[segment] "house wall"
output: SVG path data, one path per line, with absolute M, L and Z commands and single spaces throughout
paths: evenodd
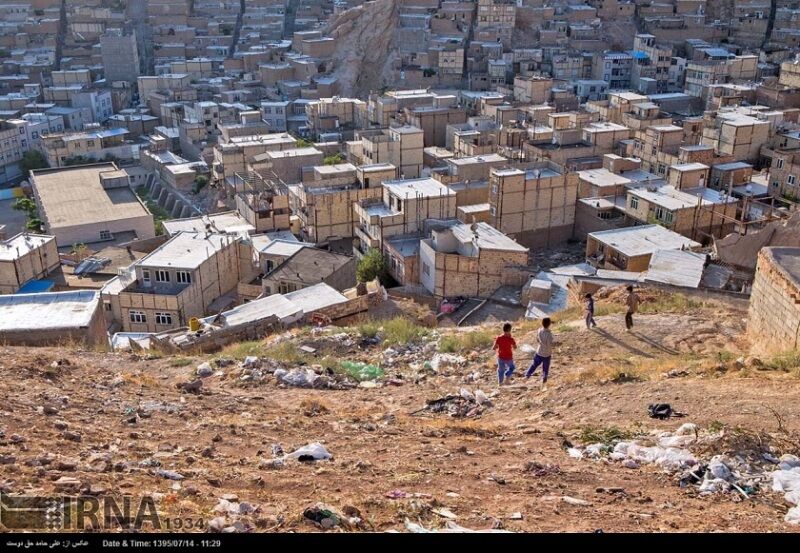
M 67 246 L 82 243 L 88 244 L 100 241 L 100 231 L 109 231 L 113 234 L 134 231 L 139 239 L 147 239 L 155 237 L 155 229 L 152 215 L 144 215 L 139 217 L 106 221 L 98 223 L 71 226 L 53 227 L 45 220 L 45 226 L 47 233 L 55 236 L 59 246 Z
M 56 240 L 50 240 L 42 246 L 12 261 L 0 261 L 0 294 L 13 294 L 24 284 L 31 280 L 42 278 L 60 266 Z
M 492 225 L 526 247 L 540 247 L 564 242 L 572 237 L 575 217 L 575 207 L 577 199 L 578 179 L 577 174 L 571 173 L 548 178 L 526 179 L 523 172 L 514 175 L 501 177 L 493 173 L 490 179 L 489 201 L 492 211 Z
M 778 352 L 796 349 L 800 346 L 800 285 L 796 274 L 792 276 L 787 270 L 778 264 L 773 254 L 777 248 L 765 248 L 759 253 L 755 278 L 752 290 L 748 316 L 747 331 L 755 352 L 760 353 Z M 800 255 L 800 248 L 780 248 L 780 250 L 795 251 L 794 255 Z
M 49 330 L 30 330 L 26 329 L 7 331 L 0 331 L 0 342 L 7 345 L 28 346 L 46 346 L 79 343 L 89 346 L 106 346 L 107 342 L 106 328 L 99 301 L 97 308 L 93 315 L 89 325 L 85 327 L 79 327 L 67 329 Z

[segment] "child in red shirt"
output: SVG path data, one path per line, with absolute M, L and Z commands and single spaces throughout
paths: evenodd
M 512 375 L 515 369 L 513 357 L 513 351 L 518 346 L 511 334 L 512 325 L 506 322 L 503 326 L 503 334 L 496 337 L 493 348 L 497 352 L 498 382 L 502 386 L 504 379 L 509 379 Z

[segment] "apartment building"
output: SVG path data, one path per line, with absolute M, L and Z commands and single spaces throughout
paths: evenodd
M 43 153 L 50 167 L 63 167 L 71 164 L 75 159 L 86 158 L 93 160 L 101 160 L 108 156 L 120 159 L 127 160 L 138 158 L 138 146 L 126 140 L 130 132 L 124 128 L 112 128 L 112 129 L 81 132 L 50 134 L 42 138 Z
M 352 136 L 352 130 L 363 128 L 367 115 L 366 103 L 357 99 L 337 97 L 323 98 L 306 103 L 306 113 L 308 121 L 308 133 L 314 140 L 327 133 L 338 134 L 346 133 Z
M 4 120 L 0 119 L 0 184 L 11 183 L 24 178 L 23 172 L 19 164 L 23 157 L 25 152 L 30 148 L 30 143 L 27 134 L 27 122 L 22 119 L 14 119 Z
M 140 65 L 135 32 L 128 34 L 123 33 L 121 29 L 111 29 L 100 38 L 100 48 L 105 78 L 108 83 L 123 81 L 130 83 L 136 83 L 140 75 Z
M 332 166 L 317 166 L 305 172 L 302 183 L 288 186 L 292 211 L 299 219 L 301 228 L 300 233 L 305 240 L 314 243 L 325 243 L 354 237 L 355 225 L 357 219 L 354 207 L 356 203 L 380 199 L 383 193 L 382 182 L 397 179 L 399 170 L 393 165 L 384 163 L 357 167 L 351 164 L 340 164 Z
M 57 169 L 41 169 L 32 171 L 30 180 L 39 215 L 47 234 L 55 237 L 59 247 L 102 242 L 123 242 L 135 239 L 147 239 L 155 236 L 155 229 L 152 215 L 131 189 L 128 174 L 113 163 L 100 163 Z
M 359 240 L 358 249 L 362 254 L 372 247 L 382 251 L 384 242 L 388 237 L 413 233 L 422 232 L 426 219 L 455 219 L 457 214 L 456 192 L 432 178 L 421 178 L 417 179 L 383 181 L 382 199 L 362 200 L 354 206 L 357 219 L 355 226 L 355 236 Z
M 203 232 L 180 232 L 152 252 L 136 262 L 125 273 L 111 280 L 100 292 L 108 326 L 113 325 L 125 332 L 156 332 L 188 326 L 190 319 L 216 313 L 229 304 L 223 297 L 234 292 L 240 279 L 239 237 Z
M 423 155 L 424 133 L 423 129 L 407 125 L 376 131 L 365 131 L 360 133 L 360 140 L 348 142 L 348 152 L 358 165 L 372 165 L 384 163 L 392 164 L 399 169 L 401 175 L 406 178 L 416 178 L 420 176 L 423 166 Z
M 563 173 L 552 164 L 546 162 L 533 165 L 525 169 L 492 169 L 489 184 L 490 223 L 500 231 L 527 247 L 543 247 L 561 243 L 572 237 L 578 188 L 578 175 L 572 172 Z
M 60 262 L 55 237 L 47 235 L 22 233 L 7 239 L 0 240 L 0 294 L 16 294 L 30 282 L 44 278 L 60 268 Z
M 521 281 L 519 274 L 527 272 L 529 250 L 488 224 L 482 222 L 473 224 L 459 224 L 438 230 L 432 230 L 430 238 L 422 239 L 419 246 L 420 284 L 437 298 L 454 297 L 490 297 L 499 287 Z

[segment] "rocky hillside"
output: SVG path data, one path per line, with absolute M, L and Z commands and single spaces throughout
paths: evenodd
M 331 21 L 327 28 L 327 34 L 336 39 L 335 69 L 334 74 L 340 81 L 342 94 L 346 96 L 365 97 L 372 90 L 390 84 L 388 80 L 392 63 L 397 52 L 395 31 L 399 25 L 399 10 L 397 0 L 375 0 L 345 11 Z
M 800 358 L 757 359 L 746 356 L 747 343 L 742 336 L 745 313 L 731 307 L 660 294 L 646 294 L 634 333 L 624 332 L 619 291 L 597 297 L 598 329 L 583 330 L 578 306 L 567 310 L 555 325 L 557 344 L 548 390 L 518 377 L 511 385 L 498 387 L 490 348 L 496 327 L 428 330 L 400 318 L 366 323 L 350 328 L 298 329 L 257 342 L 237 344 L 213 356 L 173 356 L 100 353 L 70 349 L 0 348 L 0 491 L 18 494 L 149 495 L 163 517 L 190 519 L 213 531 L 407 531 L 476 529 L 502 531 L 800 531 L 794 509 L 800 449 Z M 517 324 L 518 366 L 528 363 L 536 324 Z M 662 420 L 647 417 L 651 403 L 669 403 L 678 415 Z

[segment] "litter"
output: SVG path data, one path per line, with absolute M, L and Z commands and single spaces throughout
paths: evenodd
M 448 521 L 445 528 L 441 529 L 427 529 L 420 525 L 412 522 L 406 518 L 405 523 L 406 529 L 413 533 L 513 533 L 507 530 L 497 529 L 475 530 L 463 527 L 462 527 L 451 521 Z
M 341 362 L 341 366 L 346 372 L 350 376 L 358 381 L 373 380 L 383 377 L 384 372 L 379 366 L 364 363 L 348 361 Z
M 317 442 L 302 447 L 291 453 L 284 456 L 283 459 L 296 459 L 302 462 L 306 461 L 329 460 L 333 457 L 323 445 Z
M 438 372 L 440 368 L 449 367 L 459 367 L 464 365 L 467 361 L 464 357 L 447 353 L 436 353 L 430 362 L 430 366 L 433 370 Z
M 561 496 L 561 500 L 565 503 L 576 506 L 591 506 L 591 503 L 588 501 L 568 496 Z
M 486 396 L 481 391 L 481 396 L 484 400 L 481 404 L 477 400 L 477 393 L 473 394 L 463 388 L 460 395 L 449 395 L 439 398 L 431 400 L 426 400 L 426 406 L 410 414 L 414 414 L 426 410 L 435 413 L 447 412 L 451 417 L 460 418 L 474 417 L 482 414 L 485 409 L 491 405 Z
M 454 520 L 458 518 L 453 512 L 446 508 L 438 508 L 436 509 L 432 509 L 431 511 L 436 514 L 444 518 Z

